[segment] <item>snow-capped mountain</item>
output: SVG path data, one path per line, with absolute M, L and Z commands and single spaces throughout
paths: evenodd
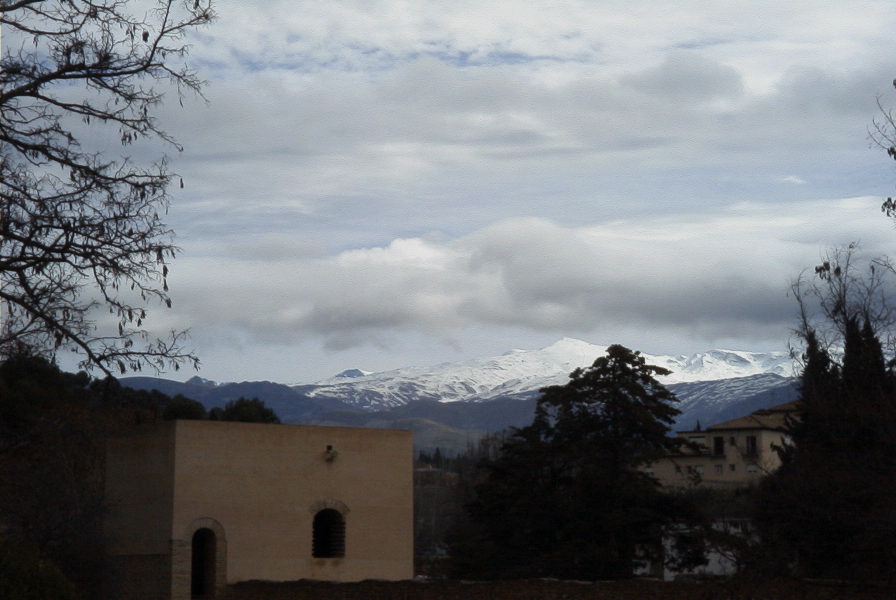
M 285 423 L 412 429 L 417 447 L 462 453 L 471 441 L 488 432 L 530 424 L 539 388 L 567 382 L 569 373 L 579 367 L 586 367 L 605 354 L 606 347 L 567 338 L 536 351 L 513 350 L 501 356 L 376 373 L 350 369 L 319 383 L 289 386 L 267 381 L 220 383 L 194 377 L 186 383 L 148 377 L 122 378 L 121 384 L 136 389 L 156 390 L 172 396 L 179 394 L 200 402 L 209 409 L 241 397 L 257 398 L 265 402 Z M 664 356 L 644 355 L 648 363 L 669 369 L 673 373 L 660 379 L 678 396 L 680 412 L 673 429 L 687 430 L 728 420 L 795 399 L 798 395 L 792 362 L 787 354 L 716 350 L 689 356 Z
M 741 417 L 760 409 L 767 408 L 795 400 L 798 395 L 797 379 L 790 377 L 785 377 L 772 373 L 765 373 L 750 376 L 708 381 L 685 382 L 673 384 L 668 386 L 680 401 L 677 407 L 681 412 L 676 419 L 675 430 L 691 430 L 699 425 L 707 426 Z
M 480 402 L 502 397 L 530 394 L 545 386 L 565 383 L 575 368 L 588 366 L 605 353 L 607 347 L 569 338 L 565 338 L 548 347 L 536 351 L 514 350 L 501 356 L 441 364 L 429 367 L 411 367 L 375 373 L 352 370 L 310 386 L 297 386 L 309 397 L 334 398 L 351 405 L 370 410 L 377 410 L 401 406 L 415 400 L 432 400 L 442 402 L 471 401 Z M 673 374 L 659 378 L 666 385 L 749 377 L 766 373 L 788 378 L 793 375 L 792 359 L 784 352 L 760 353 L 726 350 L 714 350 L 689 356 L 658 356 L 643 354 L 648 363 L 669 369 Z

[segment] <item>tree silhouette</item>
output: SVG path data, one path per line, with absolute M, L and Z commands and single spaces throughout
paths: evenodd
M 104 494 L 105 448 L 109 436 L 128 434 L 137 424 L 157 421 L 161 408 L 172 400 L 159 392 L 136 391 L 121 386 L 112 378 L 93 380 L 84 372 L 73 374 L 61 372 L 58 367 L 45 359 L 27 356 L 16 356 L 0 362 L 0 521 L 3 525 L 0 547 L 0 564 L 5 560 L 3 553 L 13 548 L 25 558 L 33 554 L 37 563 L 23 575 L 38 577 L 42 571 L 38 566 L 53 563 L 83 592 L 77 597 L 99 597 L 98 590 L 103 571 L 103 519 L 108 507 Z M 41 583 L 33 580 L 31 590 L 39 589 Z M 58 597 L 48 592 L 44 597 Z
M 218 408 L 212 409 L 209 413 L 209 420 L 232 421 L 278 424 L 280 420 L 276 413 L 263 402 L 257 398 L 248 399 L 243 396 L 235 400 L 229 401 L 225 404 L 223 409 Z
M 804 345 L 798 417 L 788 423 L 789 442 L 781 449 L 782 467 L 764 480 L 759 488 L 757 518 L 766 565 L 797 575 L 851 579 L 887 579 L 896 571 L 896 514 L 891 507 L 896 488 L 896 378 L 885 358 L 881 339 L 891 327 L 886 270 L 874 268 L 859 272 L 853 263 L 855 247 L 836 253 L 816 270 L 816 283 L 801 282 L 798 293 L 804 318 L 799 333 Z M 807 318 L 812 304 L 822 309 L 818 319 Z
M 202 81 L 183 63 L 188 49 L 183 37 L 191 30 L 213 20 L 210 0 L 157 0 L 150 5 L 119 0 L 4 0 L 0 20 L 3 29 L 0 73 L 0 357 L 26 352 L 50 356 L 61 349 L 78 352 L 85 367 L 96 366 L 107 374 L 149 367 L 158 370 L 198 361 L 183 346 L 183 331 L 162 339 L 150 335 L 144 328 L 150 304 L 172 305 L 167 286 L 168 265 L 177 253 L 171 230 L 161 221 L 169 203 L 168 188 L 174 176 L 168 169 L 163 146 L 178 148 L 176 141 L 162 129 L 154 114 L 166 94 L 200 93 Z M 142 164 L 108 148 L 108 140 L 116 140 L 136 155 L 156 154 Z M 111 323 L 100 322 L 101 314 L 109 313 Z
M 187 398 L 180 394 L 172 398 L 165 404 L 162 413 L 162 420 L 175 420 L 179 419 L 188 420 L 205 420 L 208 416 L 206 409 L 200 402 Z
M 632 576 L 641 551 L 658 548 L 663 526 L 685 515 L 676 498 L 662 493 L 654 479 L 637 468 L 661 455 L 675 443 L 667 434 L 677 412 L 675 395 L 653 378 L 669 371 L 646 363 L 641 354 L 615 344 L 589 368 L 574 370 L 567 384 L 542 389 L 533 423 L 512 433 L 495 460 L 486 462 L 486 480 L 476 488 L 477 498 L 468 508 L 479 535 L 454 549 L 461 574 L 477 577 L 553 577 L 591 579 Z M 475 561 L 463 561 L 465 556 L 475 557 Z

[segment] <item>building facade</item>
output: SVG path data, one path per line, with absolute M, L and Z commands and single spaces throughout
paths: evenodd
M 106 521 L 111 597 L 126 599 L 220 598 L 225 584 L 252 579 L 279 581 L 303 579 L 354 581 L 366 579 L 400 580 L 413 577 L 413 440 L 409 431 L 202 421 L 173 421 L 147 426 L 136 434 L 110 441 L 108 452 L 106 494 L 111 507 Z
M 757 411 L 747 416 L 717 424 L 702 430 L 679 432 L 678 436 L 683 443 L 678 452 L 672 453 L 649 466 L 646 470 L 665 486 L 681 487 L 693 485 L 704 485 L 718 487 L 737 487 L 751 484 L 780 467 L 780 459 L 776 449 L 788 439 L 784 430 L 788 417 L 796 414 L 796 404 L 792 402 L 771 408 Z

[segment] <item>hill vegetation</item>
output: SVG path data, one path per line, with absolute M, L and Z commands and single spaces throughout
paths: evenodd
M 258 399 L 238 399 L 209 413 L 200 403 L 182 396 L 171 397 L 156 391 L 134 390 L 120 385 L 114 378 L 92 379 L 85 373 L 64 373 L 43 358 L 20 356 L 0 362 L 0 535 L 0 581 L 16 581 L 25 572 L 36 589 L 45 584 L 56 591 L 51 597 L 67 597 L 59 590 L 71 588 L 89 595 L 97 595 L 102 575 L 103 547 L 102 521 L 106 508 L 103 486 L 105 442 L 110 436 L 121 435 L 142 424 L 179 418 L 266 422 L 279 422 L 276 415 Z M 20 549 L 14 557 L 8 550 L 13 547 Z

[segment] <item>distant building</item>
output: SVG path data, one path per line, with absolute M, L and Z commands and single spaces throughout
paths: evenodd
M 759 410 L 749 415 L 708 427 L 704 430 L 684 431 L 677 434 L 683 443 L 679 451 L 670 454 L 646 468 L 662 485 L 677 487 L 700 485 L 719 487 L 737 487 L 752 483 L 780 467 L 780 458 L 775 449 L 783 444 L 787 438 L 784 428 L 788 417 L 796 414 L 796 401 L 771 408 Z
M 225 584 L 252 579 L 281 581 L 305 578 L 336 581 L 356 581 L 366 579 L 400 580 L 413 577 L 413 441 L 409 431 L 202 421 L 175 421 L 147 426 L 136 434 L 112 440 L 108 448 L 106 492 L 111 506 L 105 528 L 109 543 L 109 596 L 124 600 L 209 598 L 222 597 Z

